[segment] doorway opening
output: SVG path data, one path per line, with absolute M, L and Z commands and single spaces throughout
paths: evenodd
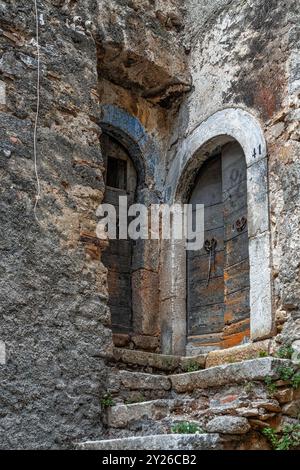
M 243 148 L 235 141 L 228 143 L 213 153 L 204 163 L 196 176 L 189 198 L 191 204 L 204 204 L 204 246 L 200 251 L 187 251 L 187 334 L 188 345 L 202 352 L 235 346 L 249 341 L 250 334 L 249 267 L 248 212 L 247 203 L 247 168 Z
M 110 308 L 111 316 L 111 325 L 113 333 L 123 333 L 128 334 L 132 332 L 133 325 L 132 302 L 132 279 L 133 269 L 132 265 L 133 255 L 133 242 L 131 239 L 123 240 L 119 240 L 117 235 L 117 240 L 109 240 L 109 245 L 103 253 L 102 260 L 104 264 L 108 269 L 108 285 L 109 299 L 108 304 Z M 136 203 L 137 177 L 135 168 L 129 154 L 124 146 L 108 134 L 103 133 L 101 137 L 101 146 L 105 168 L 105 178 L 106 188 L 103 202 L 114 206 L 118 215 L 119 196 L 127 196 L 129 205 Z

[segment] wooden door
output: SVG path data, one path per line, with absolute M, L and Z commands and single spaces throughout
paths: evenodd
M 229 347 L 241 343 L 245 337 L 249 336 L 249 319 L 250 315 L 249 302 L 249 261 L 248 238 L 247 211 L 247 193 L 246 164 L 244 154 L 241 147 L 238 143 L 229 143 L 222 150 L 222 175 L 223 197 L 224 229 L 224 246 L 225 250 L 224 269 L 224 300 L 225 314 L 224 312 L 225 327 L 223 337 L 223 347 Z
M 240 343 L 249 332 L 249 269 L 248 252 L 246 170 L 244 157 L 241 147 L 235 143 L 231 143 L 223 148 L 221 152 L 208 160 L 202 167 L 191 195 L 189 202 L 193 204 L 205 204 L 204 212 L 205 230 L 204 239 L 207 243 L 200 251 L 187 251 L 187 303 L 188 339 L 194 346 L 207 350 L 225 347 Z
M 102 253 L 102 262 L 108 269 L 108 277 L 109 305 L 111 313 L 112 329 L 114 333 L 126 333 L 131 331 L 132 327 L 132 259 L 133 243 L 131 239 L 123 240 L 110 240 L 108 248 Z M 132 162 L 126 150 L 117 142 L 107 135 L 103 134 L 101 138 L 101 147 L 106 169 L 106 187 L 104 199 L 104 203 L 108 203 L 114 205 L 118 215 L 119 201 L 119 196 L 127 196 L 128 200 L 128 206 L 134 203 L 135 199 L 136 183 L 136 173 Z

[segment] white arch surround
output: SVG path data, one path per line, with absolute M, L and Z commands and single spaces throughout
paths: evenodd
M 248 233 L 249 237 L 250 286 L 250 328 L 251 342 L 267 338 L 274 334 L 274 324 L 272 302 L 271 263 L 271 251 L 269 218 L 268 183 L 268 169 L 267 148 L 263 133 L 259 123 L 250 113 L 238 108 L 229 108 L 217 112 L 203 122 L 184 140 L 179 153 L 171 164 L 167 177 L 165 199 L 167 203 L 184 202 L 186 191 L 194 176 L 214 148 L 235 139 L 241 146 L 244 152 L 247 168 Z M 160 307 L 162 338 L 162 349 L 164 353 L 185 354 L 186 343 L 186 255 L 184 242 L 176 241 L 163 243 L 162 250 L 161 291 Z

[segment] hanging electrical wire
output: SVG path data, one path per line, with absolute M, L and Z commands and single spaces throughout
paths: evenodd
M 40 57 L 39 34 L 39 20 L 38 11 L 37 0 L 34 0 L 35 11 L 36 27 L 36 36 L 37 58 L 37 84 L 36 82 L 37 91 L 36 110 L 34 126 L 33 144 L 34 160 L 34 168 L 37 186 L 34 208 L 34 216 L 38 224 L 40 225 L 40 222 L 37 216 L 37 208 L 41 195 L 41 189 L 39 177 L 37 159 L 38 161 L 37 142 L 37 135 L 39 115 L 40 101 Z

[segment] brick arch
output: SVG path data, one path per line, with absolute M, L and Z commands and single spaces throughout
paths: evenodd
M 217 112 L 199 125 L 183 142 L 179 153 L 172 163 L 167 178 L 165 198 L 168 203 L 185 202 L 195 174 L 214 149 L 230 141 L 237 141 L 242 148 L 245 156 L 247 169 L 247 188 L 249 243 L 250 277 L 250 328 L 251 340 L 254 341 L 272 336 L 274 328 L 272 305 L 271 266 L 271 252 L 269 218 L 268 183 L 268 164 L 266 143 L 259 123 L 250 113 L 233 107 Z M 162 343 L 164 351 L 183 354 L 185 349 L 186 335 L 186 300 L 185 243 L 177 241 L 165 244 L 163 259 L 166 259 L 167 271 L 162 268 L 161 290 Z M 180 268 L 177 264 L 180 259 Z M 170 276 L 169 272 L 176 273 Z

